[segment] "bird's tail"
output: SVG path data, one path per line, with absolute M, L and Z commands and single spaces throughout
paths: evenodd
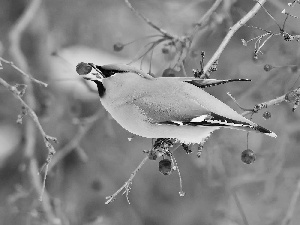
M 278 136 L 275 133 L 261 126 L 256 124 L 256 125 L 253 126 L 251 125 L 248 126 L 248 129 L 247 128 L 247 126 L 244 125 L 243 127 L 247 129 L 244 130 L 252 130 L 262 133 L 263 133 L 271 137 L 275 138 Z
M 258 133 L 263 133 L 271 137 L 275 138 L 278 136 L 275 133 L 259 125 L 255 124 L 255 125 L 248 124 L 242 123 L 244 124 L 237 124 L 230 126 L 223 126 L 224 128 L 228 128 L 240 130 L 249 131 L 254 131 Z
M 249 121 L 249 123 L 243 121 L 239 121 L 231 119 L 218 115 L 214 113 L 212 113 L 210 114 L 211 118 L 208 120 L 205 121 L 209 121 L 215 124 L 215 125 L 219 124 L 221 126 L 229 128 L 243 130 L 250 131 L 254 131 L 268 135 L 268 136 L 276 138 L 277 136 L 275 133 L 261 126 L 256 124 L 251 121 Z
M 184 125 L 201 126 L 217 126 L 227 128 L 242 130 L 249 131 L 254 131 L 266 134 L 267 135 L 276 138 L 277 136 L 275 133 L 265 128 L 250 121 L 249 122 L 241 121 L 236 120 L 227 118 L 214 113 L 210 113 L 209 115 L 202 116 L 195 118 L 192 120 L 188 122 L 183 122 Z

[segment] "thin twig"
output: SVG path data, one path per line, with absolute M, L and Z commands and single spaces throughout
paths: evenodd
M 182 69 L 183 73 L 184 76 L 187 77 L 189 76 L 187 75 L 183 61 L 181 61 L 180 65 Z
M 230 92 L 227 92 L 227 94 L 237 105 L 241 110 L 246 111 L 252 111 L 249 109 L 247 109 L 241 106 L 236 99 L 232 96 Z
M 59 162 L 67 155 L 73 150 L 79 147 L 79 144 L 82 139 L 94 124 L 102 115 L 101 113 L 97 112 L 92 116 L 85 120 L 84 124 L 80 124 L 77 132 L 70 142 L 63 147 L 62 149 L 58 150 L 56 154 L 54 156 L 48 169 L 49 171 L 53 169 L 57 164 Z
M 299 198 L 300 192 L 300 180 L 298 180 L 296 189 L 295 190 L 291 199 L 291 201 L 289 207 L 288 207 L 286 215 L 282 222 L 282 225 L 289 225 L 293 216 L 296 206 L 296 204 Z
M 54 141 L 55 142 L 57 141 L 56 138 L 50 136 L 46 134 L 46 133 L 42 127 L 36 114 L 26 102 L 20 97 L 19 92 L 16 87 L 9 85 L 6 81 L 1 78 L 0 79 L 0 84 L 13 93 L 13 94 L 16 98 L 22 105 L 26 110 L 28 114 L 32 119 L 38 129 L 42 135 L 44 140 L 45 144 L 49 151 L 53 152 L 54 155 L 55 151 L 54 148 L 49 141 L 50 140 Z
M 206 65 L 205 64 L 204 70 L 204 74 L 208 73 L 207 72 L 216 60 L 218 60 L 221 54 L 224 50 L 227 45 L 233 36 L 237 31 L 240 28 L 257 13 L 261 7 L 266 1 L 267 0 L 259 0 L 251 10 L 240 20 L 232 27 L 230 29 L 228 33 L 220 45 L 217 50 Z
M 250 111 L 246 111 L 240 114 L 244 116 L 245 116 L 254 112 L 256 113 L 257 112 L 262 109 L 267 108 L 271 106 L 277 105 L 283 102 L 290 101 L 292 101 L 288 99 L 288 97 L 289 93 L 295 93 L 299 95 L 300 97 L 300 89 L 298 88 L 297 88 L 293 90 L 288 93 L 271 100 L 260 103 L 254 106 L 254 108 Z
M 199 29 L 203 28 L 203 27 L 207 22 L 208 20 L 216 9 L 217 9 L 223 0 L 216 0 L 209 10 L 203 15 L 195 25 L 194 29 L 190 36 L 191 40 L 199 30 Z
M 42 185 L 38 175 L 39 173 L 38 164 L 33 154 L 34 147 L 35 143 L 35 130 L 33 125 L 35 124 L 39 130 L 43 137 L 45 144 L 48 149 L 49 153 L 51 153 L 51 157 L 55 153 L 55 149 L 49 141 L 50 140 L 56 140 L 56 139 L 46 134 L 41 125 L 36 114 L 35 113 L 20 96 L 18 91 L 16 87 L 10 85 L 4 80 L 0 77 L 0 85 L 4 86 L 7 89 L 12 92 L 16 99 L 19 100 L 22 105 L 26 110 L 28 114 L 32 119 L 34 123 L 25 123 L 25 134 L 28 135 L 26 144 L 25 145 L 25 155 L 29 160 L 29 174 L 31 174 L 33 187 L 34 187 L 36 192 L 40 194 L 40 200 L 42 195 L 44 198 L 42 204 L 44 209 L 49 220 L 57 220 L 53 214 L 50 204 L 49 198 L 47 193 L 45 193 L 45 180 L 47 173 L 45 173 L 44 177 L 44 181 Z
M 162 29 L 155 24 L 147 18 L 133 7 L 131 3 L 130 4 L 129 0 L 124 0 L 127 5 L 135 14 L 141 18 L 148 24 L 162 34 L 166 37 L 170 38 L 171 39 L 177 39 L 177 37 L 173 35 L 172 35 L 166 31 Z
M 34 82 L 43 86 L 46 87 L 49 85 L 45 83 L 32 77 L 32 76 L 28 74 L 18 67 L 11 61 L 9 61 L 1 57 L 0 56 L 0 61 L 4 63 L 8 64 L 23 75 L 24 76 L 28 78 Z
M 176 159 L 172 153 L 170 152 L 169 152 L 171 159 L 173 163 L 171 163 L 175 166 L 175 170 L 177 171 L 179 177 L 179 181 L 180 187 L 179 194 L 182 198 L 183 197 L 185 196 L 185 192 L 183 190 L 183 185 L 182 178 L 178 164 Z M 177 148 L 181 145 L 178 145 L 175 149 L 174 151 L 178 149 Z
M 153 42 L 151 42 L 144 46 L 145 47 L 149 46 L 147 45 L 152 45 L 142 54 L 141 55 L 137 54 L 138 55 L 127 64 L 133 64 L 131 63 L 136 62 L 141 59 L 141 63 L 142 62 L 144 57 L 152 50 L 161 43 L 165 41 L 166 39 L 164 38 L 162 38 Z
M 122 187 L 117 190 L 113 195 L 109 196 L 106 197 L 107 201 L 106 200 L 105 204 L 108 204 L 114 201 L 117 195 L 124 189 L 126 194 L 128 203 L 130 204 L 130 202 L 128 200 L 128 193 L 130 189 L 130 185 L 131 185 L 134 178 L 137 173 L 142 167 L 148 159 L 149 158 L 148 154 L 141 162 L 138 166 L 132 173 L 129 179 L 124 183 Z
M 48 222 L 54 224 L 60 224 L 60 220 L 55 215 L 51 206 L 49 197 L 45 191 L 45 179 L 43 185 L 38 175 L 38 164 L 34 153 L 36 141 L 36 131 L 34 124 L 36 125 L 43 136 L 44 142 L 48 150 L 48 155 L 46 164 L 49 164 L 54 153 L 55 153 L 55 149 L 49 141 L 52 140 L 52 141 L 56 140 L 45 133 L 34 111 L 36 104 L 33 91 L 32 83 L 30 78 L 24 74 L 28 75 L 29 67 L 26 58 L 21 49 L 21 39 L 24 32 L 32 21 L 36 16 L 41 6 L 41 0 L 32 0 L 24 12 L 18 19 L 9 32 L 8 37 L 10 43 L 9 50 L 12 59 L 16 64 L 18 68 L 14 67 L 15 69 L 20 68 L 19 73 L 20 71 L 24 76 L 24 82 L 27 88 L 26 93 L 24 97 L 25 101 L 21 98 L 19 94 L 15 89 L 2 79 L 0 81 L 6 88 L 12 92 L 26 110 L 32 120 L 26 120 L 25 123 L 25 156 L 29 161 L 29 169 L 28 173 L 33 187 L 37 194 L 44 194 L 44 199 L 41 204 L 45 212 L 45 216 Z M 44 180 L 47 175 L 45 173 Z
M 246 216 L 241 204 L 235 191 L 233 190 L 232 194 L 236 203 L 239 213 L 240 212 L 242 219 L 244 223 L 244 225 L 249 225 L 248 221 L 247 220 Z

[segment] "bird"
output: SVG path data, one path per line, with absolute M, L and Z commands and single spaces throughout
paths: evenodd
M 81 62 L 76 66 L 76 70 L 79 75 L 82 75 L 85 80 L 93 81 L 97 86 L 98 92 L 102 105 L 115 120 L 126 130 L 136 135 L 148 138 L 173 138 L 181 143 L 188 144 L 197 144 L 204 143 L 211 133 L 221 128 L 228 128 L 246 131 L 253 131 L 263 133 L 272 137 L 276 137 L 275 133 L 249 120 L 215 97 L 203 90 L 204 88 L 235 81 L 246 81 L 247 79 L 218 80 L 214 79 L 203 79 L 192 77 L 157 77 L 131 66 L 123 64 L 112 64 L 100 66 L 92 63 Z

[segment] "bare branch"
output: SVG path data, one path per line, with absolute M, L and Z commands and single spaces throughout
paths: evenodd
M 155 24 L 147 18 L 142 14 L 135 9 L 129 1 L 130 0 L 124 0 L 127 5 L 135 14 L 141 18 L 148 24 L 156 30 L 162 34 L 166 37 L 172 39 L 177 39 L 177 37 L 173 35 L 172 35 L 166 31 L 162 29 Z
M 41 182 L 38 172 L 38 164 L 34 153 L 36 141 L 36 131 L 34 124 L 36 125 L 43 136 L 44 142 L 48 150 L 48 156 L 46 162 L 47 166 L 50 162 L 52 157 L 55 152 L 55 149 L 49 141 L 53 141 L 57 139 L 46 135 L 34 111 L 36 104 L 32 84 L 30 77 L 24 74 L 28 74 L 29 68 L 28 64 L 20 46 L 23 33 L 37 14 L 41 4 L 41 0 L 32 0 L 24 12 L 13 26 L 8 34 L 9 42 L 10 40 L 9 52 L 14 62 L 16 63 L 17 67 L 13 67 L 16 69 L 24 75 L 24 82 L 27 87 L 26 93 L 24 96 L 25 102 L 20 96 L 8 83 L 1 79 L 1 84 L 10 90 L 26 109 L 32 120 L 26 120 L 25 123 L 25 155 L 29 162 L 29 169 L 28 173 L 34 190 L 39 194 L 44 194 L 44 200 L 41 202 L 47 221 L 54 224 L 60 224 L 60 220 L 54 215 L 48 194 L 44 192 L 46 173 L 45 173 L 43 185 Z
M 241 202 L 239 200 L 237 195 L 235 191 L 233 190 L 232 194 L 236 203 L 239 213 L 240 212 L 242 219 L 244 223 L 244 225 L 249 225 L 249 224 L 244 211 L 242 207 Z
M 130 204 L 128 197 L 128 194 L 130 190 L 130 185 L 131 185 L 133 180 L 137 173 L 142 167 L 148 159 L 149 158 L 148 154 L 141 162 L 138 166 L 132 173 L 130 177 L 123 185 L 123 186 L 118 189 L 113 195 L 109 196 L 106 197 L 107 201 L 106 200 L 105 204 L 108 204 L 114 201 L 116 197 L 121 191 L 125 189 L 125 191 L 128 203 Z
M 223 0 L 216 0 L 209 10 L 203 15 L 195 25 L 195 27 L 191 35 L 190 36 L 192 39 L 194 36 L 199 30 L 200 29 L 205 25 L 210 17 L 213 13 L 219 6 Z
M 232 27 L 230 29 L 228 33 L 220 45 L 217 50 L 206 65 L 205 66 L 203 71 L 205 75 L 215 61 L 218 60 L 221 54 L 224 50 L 227 45 L 233 36 L 238 30 L 241 27 L 257 13 L 261 7 L 266 1 L 267 0 L 259 0 L 251 10 L 240 20 Z
M 5 60 L 4 58 L 0 57 L 0 61 L 4 63 L 8 64 L 23 75 L 24 76 L 28 78 L 32 81 L 45 87 L 49 86 L 48 85 L 48 84 L 45 83 L 32 77 L 32 76 L 26 73 L 21 69 L 15 65 L 12 61 Z
M 42 135 L 47 148 L 50 143 L 49 140 L 56 141 L 56 139 L 46 134 L 42 127 L 36 114 L 26 102 L 20 97 L 19 92 L 16 87 L 9 85 L 6 81 L 1 78 L 0 79 L 0 84 L 13 93 L 16 98 L 17 99 L 19 100 L 23 107 L 27 110 L 29 115 L 32 119 L 36 125 Z M 49 151 L 52 151 L 55 150 L 50 147 Z
M 242 113 L 243 116 L 245 116 L 252 113 L 255 113 L 262 109 L 267 108 L 271 106 L 277 105 L 283 102 L 287 102 L 294 101 L 295 103 L 295 105 L 300 97 L 300 88 L 297 88 L 289 92 L 288 93 L 274 99 L 272 99 L 268 101 L 260 103 L 256 105 L 255 105 L 253 109 L 249 111 L 248 110 Z M 295 110 L 293 107 L 293 111 Z
M 87 119 L 85 119 L 84 124 L 80 124 L 77 133 L 73 138 L 72 140 L 56 153 L 52 160 L 48 170 L 52 170 L 55 165 L 59 162 L 67 155 L 73 150 L 79 147 L 79 144 L 82 139 L 94 124 L 102 115 L 101 113 L 97 112 L 97 113 Z

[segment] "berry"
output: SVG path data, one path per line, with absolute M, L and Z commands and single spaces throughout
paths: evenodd
M 164 70 L 162 76 L 163 77 L 175 77 L 175 71 L 173 69 L 169 68 L 168 68 Z
M 162 50 L 163 55 L 164 54 L 168 54 L 169 53 L 169 49 L 167 47 L 163 47 Z
M 264 70 L 268 72 L 269 71 L 273 69 L 275 67 L 271 66 L 273 65 L 267 64 L 265 65 L 264 66 Z
M 114 51 L 118 52 L 123 50 L 124 46 L 124 44 L 123 44 L 119 42 L 113 45 L 113 47 Z
M 164 175 L 170 175 L 172 171 L 172 163 L 170 159 L 164 159 L 160 161 L 159 162 L 159 171 Z
M 262 116 L 263 116 L 264 120 L 265 118 L 266 120 L 271 118 L 271 113 L 269 111 L 265 111 L 267 112 L 264 112 Z
M 158 151 L 156 149 L 152 149 L 149 151 L 148 158 L 151 160 L 156 160 L 158 156 L 157 157 Z
M 256 160 L 256 156 L 254 152 L 252 151 L 254 150 L 248 149 L 247 149 L 243 151 L 241 155 L 241 160 L 246 164 L 251 164 Z
M 290 72 L 293 73 L 297 73 L 298 71 L 298 66 L 291 66 L 290 68 Z
M 91 72 L 92 68 L 92 66 L 87 63 L 82 62 L 80 63 L 76 66 L 76 72 L 80 75 L 85 75 Z
M 97 180 L 93 180 L 91 184 L 91 188 L 95 191 L 100 191 L 103 187 L 103 183 L 102 185 L 101 181 L 96 179 Z

